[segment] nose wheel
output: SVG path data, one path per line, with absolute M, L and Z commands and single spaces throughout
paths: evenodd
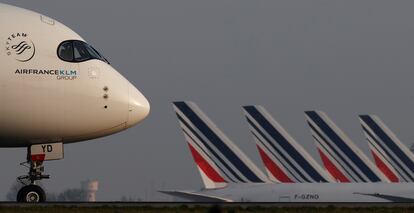
M 46 198 L 45 191 L 41 187 L 36 184 L 38 180 L 39 181 L 43 179 L 49 179 L 51 176 L 43 174 L 44 170 L 43 161 L 44 163 L 44 155 L 31 155 L 30 147 L 28 150 L 27 161 L 20 164 L 21 165 L 27 167 L 29 170 L 28 174 L 17 177 L 17 181 L 25 185 L 18 191 L 16 201 L 19 202 L 32 203 L 36 203 L 45 202 Z
M 32 203 L 38 203 L 45 202 L 46 198 L 46 196 L 45 192 L 40 186 L 32 184 L 22 187 L 18 192 L 17 197 L 17 202 Z

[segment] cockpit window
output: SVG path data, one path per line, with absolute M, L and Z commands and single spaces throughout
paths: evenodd
M 70 41 L 65 41 L 60 44 L 58 48 L 58 57 L 62 60 L 69 62 L 81 62 L 93 59 L 97 59 L 105 62 L 109 64 L 109 62 L 95 49 L 90 45 L 82 41 L 74 40 L 68 40 Z
M 85 45 L 79 41 L 73 41 L 74 53 L 74 57 L 75 61 L 80 62 L 88 60 L 92 57 L 91 56 L 86 49 Z
M 92 57 L 98 58 L 102 58 L 104 57 L 100 55 L 99 52 L 96 51 L 93 47 L 89 45 L 88 47 L 87 45 L 87 50 Z
M 72 42 L 63 42 L 60 46 L 59 45 L 58 54 L 61 59 L 65 61 L 73 61 L 73 47 Z

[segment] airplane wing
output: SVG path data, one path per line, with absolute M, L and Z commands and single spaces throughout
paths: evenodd
M 357 194 L 369 196 L 380 198 L 387 200 L 391 202 L 408 203 L 406 202 L 412 203 L 414 200 L 414 199 L 398 196 L 384 194 L 380 194 L 376 193 L 375 194 L 361 193 L 356 192 L 353 194 Z

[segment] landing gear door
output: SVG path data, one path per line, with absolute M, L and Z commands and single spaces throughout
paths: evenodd
M 58 160 L 63 159 L 63 143 L 51 143 L 47 144 L 38 144 L 30 146 L 29 150 L 30 160 L 33 161 L 45 161 Z

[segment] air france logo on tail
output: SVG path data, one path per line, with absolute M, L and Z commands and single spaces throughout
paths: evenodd
M 351 182 L 349 178 L 345 175 L 346 171 L 343 171 L 343 168 L 337 165 L 337 162 L 332 160 L 332 156 L 329 155 L 329 153 L 327 153 L 320 143 L 317 143 L 317 146 L 318 152 L 320 156 L 324 166 L 326 169 L 333 177 L 337 182 L 346 183 Z
M 340 170 L 347 173 L 347 179 L 351 180 L 354 182 L 389 182 L 390 180 L 374 166 L 368 158 L 352 141 L 343 131 L 339 129 L 333 121 L 324 113 L 320 111 L 306 111 L 305 114 L 314 139 L 317 145 L 323 153 L 326 153 L 334 163 L 335 166 L 343 167 Z
M 30 40 L 27 33 L 22 32 L 20 33 L 14 33 L 9 36 L 6 40 L 5 45 L 6 55 L 12 57 L 16 60 L 22 62 L 26 62 L 30 60 L 34 57 L 35 53 L 36 52 L 34 43 Z
M 213 171 L 210 167 L 219 173 L 227 182 L 242 183 L 262 183 L 268 180 L 264 174 L 258 169 L 242 151 L 221 132 L 207 116 L 199 109 L 197 105 L 191 102 L 174 102 L 174 108 L 182 130 L 187 141 L 189 142 L 193 157 L 199 159 L 198 164 L 199 168 L 203 171 L 202 176 L 205 171 Z M 218 176 L 211 172 L 207 176 L 211 180 L 215 179 L 219 180 Z M 199 155 L 204 158 L 201 158 L 193 155 Z
M 323 171 L 319 164 L 305 151 L 303 147 L 298 144 L 280 124 L 268 113 L 266 109 L 261 106 L 244 106 L 243 110 L 251 132 L 258 148 L 265 166 L 272 176 L 282 182 L 334 182 L 334 179 Z
M 198 149 L 197 145 L 192 142 L 188 142 L 188 146 L 195 162 L 200 173 L 206 189 L 211 189 L 222 188 L 226 186 L 227 186 L 227 182 L 223 177 L 218 169 L 214 163 L 208 155 L 208 154 L 199 149 Z
M 265 149 L 260 146 L 262 145 L 257 145 L 257 150 L 258 148 L 259 153 L 267 172 L 270 179 L 271 180 L 276 182 L 278 181 L 284 183 L 291 183 L 296 182 L 296 180 L 294 181 L 288 176 L 287 172 L 284 171 L 282 165 L 278 165 L 273 159 L 271 159 L 270 155 L 263 150 Z
M 396 136 L 381 120 L 378 116 L 372 115 L 360 115 L 359 118 L 364 133 L 378 168 L 391 179 L 395 182 L 414 182 L 414 155 Z

